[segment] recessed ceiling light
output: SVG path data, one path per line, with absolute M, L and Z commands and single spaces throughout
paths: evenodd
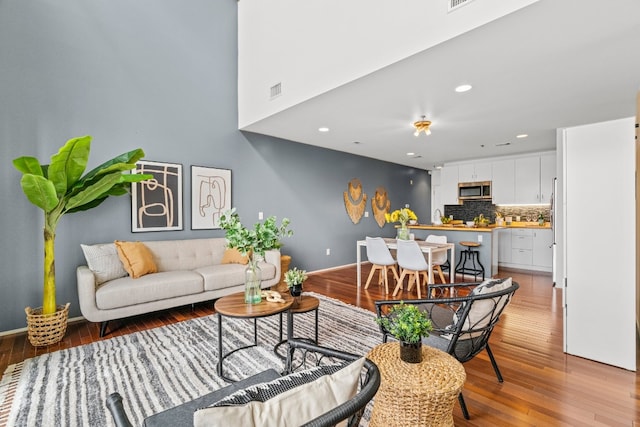
M 319 130 L 317 131 L 322 132 L 328 132 L 330 129 L 327 127 L 321 127 L 317 129 Z
M 519 138 L 520 139 L 528 137 L 528 134 L 520 134 L 515 136 L 517 137 L 515 138 Z
M 413 152 L 407 152 L 406 155 L 408 156 L 412 156 L 416 154 Z
M 472 89 L 472 86 L 468 84 L 464 84 L 457 86 L 455 89 L 456 92 L 460 93 L 468 91 Z

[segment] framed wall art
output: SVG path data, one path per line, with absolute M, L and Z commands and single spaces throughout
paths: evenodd
M 231 209 L 231 170 L 199 166 L 191 166 L 191 229 L 215 229 L 219 228 L 219 219 L 222 213 Z
M 182 164 L 147 161 L 138 161 L 134 173 L 152 174 L 154 179 L 132 184 L 132 232 L 160 231 L 183 230 L 182 187 Z

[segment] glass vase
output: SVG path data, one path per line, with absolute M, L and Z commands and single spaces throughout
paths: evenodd
M 257 304 L 261 302 L 261 268 L 257 265 L 257 261 L 252 255 L 245 270 L 245 303 L 250 304 Z
M 398 228 L 397 233 L 397 239 L 405 240 L 409 240 L 410 236 L 409 230 L 406 224 L 401 224 L 400 228 Z

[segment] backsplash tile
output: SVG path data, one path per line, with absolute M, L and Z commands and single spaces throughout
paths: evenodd
M 516 217 L 520 215 L 520 221 L 536 221 L 540 212 L 543 214 L 545 221 L 550 221 L 550 205 L 506 206 L 498 206 L 494 205 L 489 201 L 465 201 L 460 205 L 445 205 L 444 210 L 444 215 L 447 216 L 453 215 L 453 218 L 465 221 L 471 221 L 480 214 L 490 219 L 491 223 L 495 223 L 496 213 L 501 213 L 503 217 L 510 216 L 516 221 Z

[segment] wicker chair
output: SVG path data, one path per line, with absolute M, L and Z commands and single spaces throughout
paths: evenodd
M 371 400 L 376 393 L 380 385 L 380 373 L 377 366 L 366 358 L 359 389 L 354 397 L 303 425 L 310 427 L 324 427 L 333 426 L 347 419 L 347 426 L 352 427 L 358 426 L 367 403 Z M 209 394 L 145 419 L 144 425 L 181 426 L 193 425 L 193 415 L 194 411 L 214 403 L 231 393 L 240 389 L 266 381 L 272 380 L 279 375 L 272 370 L 268 370 Z M 284 375 L 314 366 L 336 363 L 340 361 L 352 361 L 357 359 L 361 356 L 343 352 L 301 341 L 290 340 Z M 107 397 L 106 405 L 111 413 L 117 427 L 128 427 L 132 426 L 124 409 L 121 396 L 117 393 L 113 393 Z M 310 398 L 321 398 L 321 396 L 310 396 Z
M 509 278 L 503 282 L 486 280 L 481 287 L 479 283 L 470 283 L 429 285 L 429 295 L 436 295 L 429 299 L 375 301 L 377 317 L 387 316 L 392 306 L 402 303 L 418 305 L 422 309 L 428 312 L 434 328 L 429 337 L 423 339 L 424 344 L 446 351 L 462 363 L 467 362 L 484 350 L 486 350 L 499 383 L 504 381 L 488 342 L 492 332 L 506 306 L 519 286 Z M 464 417 L 469 420 L 469 414 L 461 392 L 458 398 Z M 387 342 L 389 336 L 394 337 L 381 326 L 380 328 L 383 335 L 383 342 Z

